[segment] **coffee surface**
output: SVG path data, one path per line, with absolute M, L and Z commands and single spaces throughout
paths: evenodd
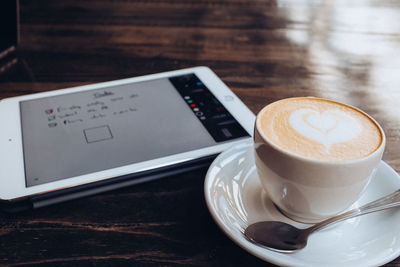
M 301 97 L 284 99 L 273 103 L 264 108 L 258 116 L 257 123 L 261 131 L 266 139 L 282 149 L 307 158 L 325 161 L 341 161 L 359 159 L 367 156 L 374 152 L 381 144 L 383 137 L 377 124 L 366 115 L 356 109 L 349 106 L 328 100 L 308 97 Z

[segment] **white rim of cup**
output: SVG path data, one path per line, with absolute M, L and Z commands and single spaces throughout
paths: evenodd
M 386 142 L 386 137 L 384 131 L 380 125 L 375 119 L 365 112 L 358 108 L 344 103 L 328 99 L 315 97 L 292 97 L 288 98 L 284 98 L 273 102 L 267 105 L 259 111 L 257 115 L 255 125 L 256 129 L 263 141 L 267 143 L 276 150 L 286 155 L 303 161 L 321 164 L 334 165 L 345 165 L 351 163 L 355 163 L 367 160 L 372 157 L 379 153 L 384 149 Z M 368 155 L 364 157 L 358 159 L 341 161 L 327 161 L 314 159 L 301 156 L 289 151 L 283 149 L 278 146 L 271 141 L 267 139 L 263 132 L 259 130 L 259 124 L 260 116 L 265 110 L 268 106 L 279 101 L 283 100 L 285 99 L 313 99 L 326 101 L 345 106 L 355 110 L 361 113 L 370 119 L 377 126 L 380 131 L 382 139 L 380 144 L 377 149 Z

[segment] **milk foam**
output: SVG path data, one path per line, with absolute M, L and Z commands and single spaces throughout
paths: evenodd
M 359 159 L 367 156 L 377 150 L 383 141 L 383 134 L 378 125 L 369 116 L 355 108 L 329 100 L 305 97 L 283 99 L 273 103 L 264 108 L 257 117 L 257 124 L 260 131 L 268 141 L 285 150 L 303 157 L 326 161 L 341 161 Z
M 332 109 L 324 111 L 321 113 L 312 109 L 297 109 L 290 115 L 289 120 L 290 125 L 300 134 L 308 138 L 324 145 L 328 154 L 331 145 L 337 143 L 348 141 L 358 136 L 361 130 L 360 123 L 353 117 L 339 110 Z

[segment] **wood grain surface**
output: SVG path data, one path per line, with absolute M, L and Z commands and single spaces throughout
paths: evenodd
M 15 96 L 201 65 L 210 66 L 254 113 L 272 101 L 291 96 L 313 96 L 329 98 L 357 106 L 373 116 L 384 128 L 387 138 L 384 160 L 400 173 L 400 2 L 388 0 L 377 1 L 257 0 L 108 0 L 65 0 L 61 1 L 41 0 L 32 1 L 20 0 L 20 42 L 16 64 L 0 74 L 0 99 Z M 53 266 L 270 266 L 241 249 L 225 236 L 212 219 L 206 207 L 203 192 L 204 170 L 194 172 L 36 210 L 14 214 L 0 213 L 0 265 L 23 266 L 28 265 Z M 400 266 L 399 258 L 386 266 Z

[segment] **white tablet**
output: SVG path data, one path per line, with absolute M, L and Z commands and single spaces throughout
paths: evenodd
M 197 67 L 187 69 L 59 90 L 5 99 L 0 101 L 0 122 L 3 128 L 0 132 L 0 198 L 3 203 L 23 203 L 17 200 L 25 200 L 23 207 L 31 206 L 38 207 L 138 183 L 205 166 L 216 155 L 232 145 L 251 138 L 255 116 L 208 67 Z

